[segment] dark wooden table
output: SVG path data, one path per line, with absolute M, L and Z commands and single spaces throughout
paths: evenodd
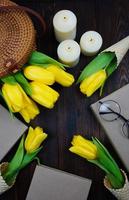
M 121 167 L 123 167 L 118 157 L 101 127 L 97 122 L 88 106 L 99 99 L 99 92 L 95 93 L 91 98 L 84 97 L 80 92 L 78 86 L 74 85 L 69 88 L 64 88 L 58 85 L 53 86 L 60 94 L 59 100 L 53 110 L 48 110 L 40 107 L 41 111 L 40 115 L 30 124 L 33 126 L 40 125 L 49 135 L 48 139 L 42 151 L 39 155 L 40 159 L 43 164 L 69 172 L 74 174 L 92 179 L 93 181 L 88 200 L 111 200 L 116 199 L 103 187 L 103 180 L 104 174 L 101 170 L 85 161 L 84 159 L 72 154 L 68 150 L 72 137 L 75 133 L 79 133 L 89 138 L 92 136 L 98 137 L 110 151 Z M 55 13 L 62 9 L 68 9 L 73 11 L 76 15 L 78 19 L 77 41 L 79 42 L 81 36 L 85 31 L 92 30 L 98 31 L 103 37 L 103 49 L 118 41 L 129 34 L 129 1 L 125 0 L 67 0 L 63 1 L 45 0 L 16 0 L 14 1 L 20 4 L 29 7 L 35 10 L 45 18 L 47 26 L 47 34 L 42 38 L 42 30 L 38 21 L 34 19 L 37 32 L 37 41 L 39 50 L 57 59 L 56 49 L 58 44 L 55 39 L 53 31 L 52 20 Z M 21 172 L 14 187 L 9 191 L 0 197 L 1 200 L 24 200 L 28 190 L 35 167 L 36 162 L 34 162 Z M 103 96 L 108 94 L 121 87 L 129 82 L 129 53 L 127 53 L 119 68 L 107 82 Z M 75 68 L 69 70 L 76 78 L 79 76 L 80 72 L 83 68 L 92 58 L 84 57 L 82 54 L 80 62 Z M 6 160 L 10 158 L 15 149 L 14 148 L 4 160 Z

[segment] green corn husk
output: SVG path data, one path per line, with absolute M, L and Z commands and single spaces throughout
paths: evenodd
M 63 64 L 48 56 L 40 52 L 36 51 L 32 52 L 32 53 L 28 61 L 28 64 L 35 65 L 41 65 L 43 68 L 43 65 L 45 65 L 44 67 L 47 67 L 47 65 L 52 64 L 56 65 L 62 68 L 62 69 L 66 69 L 63 67 L 70 67 L 67 65 Z
M 88 64 L 83 70 L 77 81 L 77 83 L 79 83 L 86 78 L 102 69 L 104 69 L 108 67 L 112 62 L 115 58 L 116 61 L 116 57 L 114 52 L 103 52 L 101 53 Z M 113 70 L 114 68 L 114 66 L 112 66 Z M 111 68 L 111 66 L 109 67 Z

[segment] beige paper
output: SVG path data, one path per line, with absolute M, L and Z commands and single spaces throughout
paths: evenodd
M 129 183 L 126 173 L 123 171 L 122 171 L 125 177 L 125 183 L 123 187 L 124 188 L 118 189 L 112 189 L 107 179 L 107 177 L 105 177 L 104 181 L 104 185 L 115 197 L 119 200 L 129 200 Z
M 117 59 L 117 66 L 118 66 L 127 52 L 129 48 L 129 36 L 126 37 L 113 45 L 103 51 L 104 52 L 115 52 Z

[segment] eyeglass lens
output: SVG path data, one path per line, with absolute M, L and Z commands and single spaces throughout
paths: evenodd
M 127 122 L 125 122 L 122 127 L 122 132 L 125 137 L 129 138 L 129 121 Z
M 109 101 L 101 102 L 100 100 L 100 104 L 99 113 L 104 120 L 109 121 L 113 121 L 117 119 L 118 118 L 121 111 L 120 106 L 118 103 L 112 100 L 107 100 Z

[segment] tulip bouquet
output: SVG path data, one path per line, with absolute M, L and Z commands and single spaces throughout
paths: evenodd
M 41 143 L 46 139 L 47 135 L 47 134 L 43 132 L 42 128 L 38 127 L 37 127 L 34 129 L 31 127 L 30 126 L 27 137 L 23 136 L 21 140 L 17 150 L 14 156 L 10 162 L 8 163 L 2 163 L 0 166 L 0 194 L 1 194 L 12 187 L 15 182 L 16 178 L 21 170 L 25 167 L 31 162 L 35 159 L 39 160 L 36 156 L 40 151 L 42 148 Z
M 64 65 L 42 53 L 34 51 L 31 55 L 27 65 L 23 68 L 23 70 L 14 74 L 1 78 L 2 88 L 2 92 L 0 93 L 3 98 L 5 101 L 11 113 L 15 113 L 19 112 L 27 123 L 28 123 L 37 116 L 40 112 L 35 102 L 47 108 L 51 109 L 53 108 L 55 103 L 58 99 L 60 94 L 49 86 L 53 85 L 55 81 L 65 87 L 68 87 L 72 85 L 74 81 L 74 77 L 70 74 L 65 71 L 63 66 Z
M 125 200 L 129 199 L 129 182 L 128 182 L 126 174 L 122 171 L 119 168 L 117 164 L 108 151 L 100 142 L 97 138 L 92 138 L 92 141 L 86 139 L 79 135 L 78 136 L 74 136 L 72 142 L 71 142 L 73 146 L 68 149 L 72 152 L 86 159 L 90 162 L 96 165 L 103 170 L 106 174 L 104 181 L 105 186 L 115 195 L 118 199 Z
M 90 97 L 94 92 L 100 88 L 100 95 L 102 94 L 103 88 L 105 83 L 108 78 L 117 68 L 119 64 L 123 58 L 129 48 L 129 36 L 127 37 L 115 44 L 110 47 L 102 52 L 86 66 L 79 77 L 77 81 L 77 83 L 80 83 L 80 91 L 88 97 Z

